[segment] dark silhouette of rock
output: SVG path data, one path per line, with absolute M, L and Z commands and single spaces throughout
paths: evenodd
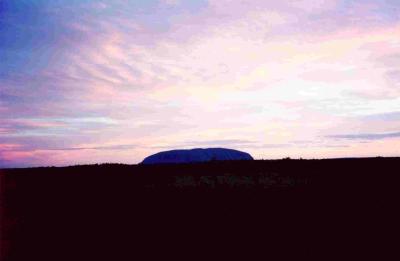
M 175 150 L 160 152 L 152 155 L 145 158 L 141 164 L 148 164 L 183 163 L 206 162 L 215 160 L 219 161 L 226 160 L 254 160 L 250 154 L 236 150 L 231 149 L 219 148 L 209 148 L 205 149 L 195 148 L 197 149 L 185 150 Z

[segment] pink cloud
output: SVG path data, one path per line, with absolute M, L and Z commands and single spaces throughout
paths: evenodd
M 20 144 L 0 144 L 0 151 L 13 150 L 21 148 L 23 146 Z

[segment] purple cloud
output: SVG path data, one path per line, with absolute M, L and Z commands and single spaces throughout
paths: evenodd
M 339 139 L 343 139 L 358 140 L 358 139 L 365 140 L 375 140 L 391 138 L 396 138 L 400 137 L 400 132 L 396 132 L 392 133 L 373 133 L 355 134 L 335 135 L 326 136 L 329 138 Z

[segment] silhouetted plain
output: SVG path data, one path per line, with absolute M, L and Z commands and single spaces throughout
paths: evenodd
M 233 161 L 170 165 L 132 165 L 110 164 L 79 166 L 0 170 L 1 186 L 1 232 L 2 260 L 93 260 L 97 259 L 118 260 L 150 258 L 185 258 L 189 261 L 194 255 L 208 257 L 210 252 L 220 253 L 219 259 L 231 256 L 250 258 L 250 253 L 267 254 L 279 246 L 290 249 L 291 253 L 297 257 L 311 255 L 315 249 L 320 249 L 324 243 L 320 238 L 327 235 L 351 241 L 351 231 L 360 235 L 378 232 L 382 229 L 368 223 L 377 216 L 389 223 L 391 217 L 387 211 L 394 208 L 393 203 L 398 195 L 399 158 L 371 158 L 363 159 L 307 160 L 279 160 Z M 266 243 L 266 238 L 272 239 L 273 243 Z M 346 227 L 346 236 L 340 235 Z

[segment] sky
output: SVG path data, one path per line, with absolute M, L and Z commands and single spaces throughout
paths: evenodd
M 255 159 L 361 157 L 400 156 L 400 4 L 398 0 L 134 0 L 93 1 L 84 0 L 0 0 L 0 167 L 58 166 L 112 162 L 133 164 L 141 162 L 144 157 L 162 150 L 193 148 L 224 147 L 250 152 Z

